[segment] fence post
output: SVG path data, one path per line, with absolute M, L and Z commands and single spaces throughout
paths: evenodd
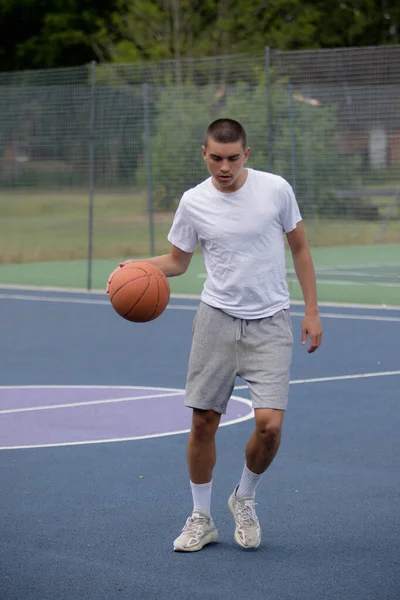
M 305 161 L 304 160 L 308 200 L 311 205 L 311 214 L 314 224 L 316 219 L 317 214 L 316 199 L 315 186 L 314 143 L 314 121 L 312 112 L 313 108 L 307 102 L 305 105 L 304 129 L 303 134 L 304 137 Z
M 294 103 L 293 92 L 293 84 L 289 81 L 288 87 L 289 97 L 290 120 L 291 142 L 291 161 L 292 181 L 292 185 L 295 195 L 297 192 L 297 167 L 296 144 L 295 117 Z
M 145 131 L 145 146 L 146 166 L 147 184 L 148 200 L 147 204 L 149 219 L 150 254 L 150 256 L 154 256 L 155 252 L 154 231 L 154 214 L 153 201 L 152 178 L 151 149 L 150 115 L 149 112 L 149 88 L 148 83 L 143 83 L 143 107 Z
M 396 191 L 393 197 L 388 210 L 377 237 L 374 243 L 381 243 L 391 220 L 394 214 L 395 207 L 400 197 L 400 185 Z
M 268 169 L 271 173 L 273 169 L 273 142 L 272 119 L 272 112 L 271 89 L 271 57 L 270 48 L 267 46 L 265 49 L 266 83 L 267 109 L 267 135 Z
M 92 288 L 92 275 L 93 253 L 93 229 L 94 199 L 95 162 L 95 151 L 94 147 L 95 143 L 95 102 L 96 80 L 96 61 L 92 61 L 91 66 L 91 82 L 90 105 L 89 143 L 89 204 L 88 227 L 88 271 L 87 288 L 90 292 Z

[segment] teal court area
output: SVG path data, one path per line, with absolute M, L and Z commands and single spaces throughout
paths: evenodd
M 317 273 L 319 299 L 323 302 L 335 302 L 400 306 L 400 245 L 357 246 L 332 248 L 312 248 L 312 253 Z M 58 261 L 39 263 L 8 264 L 0 265 L 0 284 L 7 285 L 70 288 L 84 290 L 89 286 L 96 291 L 104 290 L 108 275 L 124 257 L 101 260 Z M 170 279 L 172 293 L 181 294 L 199 295 L 205 278 L 204 264 L 201 255 L 194 255 L 188 273 L 180 277 Z M 287 258 L 288 279 L 292 299 L 296 301 L 301 300 L 301 291 L 295 276 L 293 267 L 289 254 Z

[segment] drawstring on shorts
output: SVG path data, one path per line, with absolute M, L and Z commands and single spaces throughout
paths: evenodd
M 249 324 L 249 322 L 247 319 L 243 319 L 237 318 L 232 317 L 234 322 L 235 321 L 237 322 L 236 329 L 236 341 L 239 341 L 241 338 L 246 336 L 246 328 Z

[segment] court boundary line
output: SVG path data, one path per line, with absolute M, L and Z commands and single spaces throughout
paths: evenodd
M 328 268 L 321 271 L 316 270 L 316 275 L 320 274 L 331 275 L 337 275 L 338 273 L 342 273 L 348 275 L 353 275 L 357 277 L 368 277 L 369 275 L 364 272 L 360 270 L 349 270 L 341 269 L 343 270 L 337 269 L 328 269 Z M 381 275 L 378 273 L 374 273 L 373 277 L 382 278 L 387 278 L 387 275 Z M 392 267 L 396 269 L 400 268 L 400 264 Z M 288 274 L 291 275 L 296 275 L 294 271 Z
M 361 281 L 347 280 L 333 279 L 329 280 L 327 279 L 323 279 L 318 277 L 317 280 L 318 284 L 330 285 L 349 286 L 362 286 L 385 287 L 400 287 L 400 283 L 394 282 L 387 282 L 371 281 L 365 282 Z M 300 283 L 296 277 L 294 277 L 290 274 L 287 279 L 288 283 L 296 283 L 300 285 Z M 198 274 L 197 277 L 202 279 L 206 279 L 207 274 Z
M 103 295 L 105 296 L 105 289 L 94 289 L 89 291 L 83 288 L 70 288 L 50 286 L 40 286 L 28 285 L 22 286 L 18 284 L 0 284 L 0 289 L 8 290 L 12 290 L 46 292 L 60 292 L 70 294 Z M 400 310 L 400 305 L 372 304 L 351 303 L 331 302 L 321 301 L 318 306 L 363 309 L 390 310 Z M 201 298 L 200 294 L 173 293 L 170 298 L 174 299 L 195 300 L 199 301 Z M 291 304 L 304 306 L 304 302 L 300 300 L 291 300 Z
M 113 404 L 138 401 L 143 400 L 151 400 L 161 398 L 167 398 L 180 395 L 180 392 L 165 392 L 161 394 L 153 394 L 141 396 L 130 396 L 122 398 L 112 398 L 106 399 L 62 404 L 46 405 L 40 405 L 33 407 L 10 409 L 0 409 L 0 415 L 30 412 L 47 410 L 51 410 L 72 408 L 76 408 L 84 406 L 88 406 L 106 404 Z
M 0 294 L 0 300 L 18 300 L 36 302 L 47 302 L 73 304 L 82 304 L 91 305 L 110 306 L 109 299 L 77 298 L 72 298 L 37 296 L 32 296 L 21 294 Z M 394 316 L 368 315 L 333 313 L 320 313 L 321 318 L 348 319 L 374 321 L 379 321 L 400 322 L 400 317 Z M 197 310 L 197 305 L 170 304 L 166 308 L 169 310 L 182 310 L 193 311 Z M 303 313 L 299 313 L 294 311 L 290 311 L 291 316 L 304 316 Z M 400 310 L 400 305 L 397 309 L 393 306 L 393 310 Z
M 385 287 L 396 287 L 394 288 L 400 287 L 400 283 L 389 283 L 373 281 L 366 282 L 362 282 L 343 280 L 326 280 L 319 278 L 317 279 L 318 284 L 328 285 L 351 286 L 358 286 L 358 287 L 362 286 Z M 288 278 L 289 283 L 296 283 L 300 284 L 296 278 Z
M 170 432 L 166 432 L 141 436 L 136 436 L 125 438 L 118 438 L 95 440 L 90 440 L 75 442 L 64 442 L 49 444 L 36 444 L 20 446 L 0 446 L 0 450 L 19 450 L 45 448 L 99 444 L 124 442 L 165 437 L 189 433 L 191 429 L 185 429 Z M 186 390 L 179 388 L 169 388 L 141 386 L 83 385 L 42 385 L 36 384 L 34 385 L 1 385 L 0 389 L 103 389 L 124 389 L 128 390 L 137 389 L 162 391 L 169 392 L 173 395 L 184 394 Z M 232 395 L 230 399 L 246 405 L 251 408 L 249 413 L 241 417 L 220 423 L 220 427 L 224 427 L 234 425 L 249 420 L 254 417 L 254 412 L 251 401 L 241 396 Z
M 344 264 L 334 265 L 322 267 L 315 266 L 315 270 L 318 274 L 318 272 L 322 272 L 327 269 L 334 269 L 341 270 L 358 268 L 365 269 L 372 268 L 370 269 L 379 268 L 383 268 L 400 267 L 400 262 L 399 261 L 391 263 L 357 263 L 359 264 L 354 263 L 349 265 Z M 294 268 L 290 267 L 291 268 L 287 268 L 287 272 L 295 272 Z
M 333 376 L 320 377 L 303 379 L 291 380 L 289 385 L 303 384 L 333 381 L 348 380 L 361 379 L 375 377 L 393 376 L 400 375 L 400 370 L 393 371 L 389 371 L 373 372 Z M 242 386 L 235 386 L 234 390 L 248 389 L 247 384 Z
M 0 450 L 22 450 L 31 449 L 100 444 L 132 441 L 165 437 L 189 433 L 190 429 L 169 432 L 165 432 L 158 434 L 151 434 L 143 436 L 135 436 L 128 438 L 120 438 L 71 442 L 64 442 L 52 444 L 44 444 L 20 446 L 0 446 Z M 80 385 L 13 385 L 5 386 L 1 385 L 0 389 L 110 389 L 153 389 L 159 391 L 167 391 L 174 395 L 178 393 L 185 393 L 185 389 L 175 388 L 167 388 L 140 386 Z M 358 379 L 383 376 L 400 375 L 400 370 L 394 371 L 386 371 L 333 376 L 293 380 L 289 381 L 290 385 L 314 383 L 332 381 Z M 220 427 L 228 426 L 247 421 L 254 417 L 254 412 L 251 401 L 241 396 L 232 395 L 230 399 L 246 404 L 251 408 L 250 412 L 246 415 L 220 424 Z M 243 386 L 235 386 L 233 390 L 238 390 L 248 389 L 247 385 Z

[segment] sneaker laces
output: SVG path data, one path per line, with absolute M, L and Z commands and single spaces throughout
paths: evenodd
M 196 514 L 189 516 L 182 530 L 182 533 L 187 533 L 196 536 L 199 532 L 203 524 L 208 521 L 207 517 L 194 513 Z
M 248 501 L 242 502 L 238 502 L 237 512 L 238 514 L 238 519 L 241 525 L 251 525 L 256 524 L 258 520 L 255 509 L 256 503 L 252 500 Z

